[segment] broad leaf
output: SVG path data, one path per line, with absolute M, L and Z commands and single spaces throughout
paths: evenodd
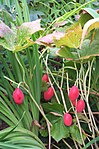
M 74 125 L 73 124 L 70 128 L 69 126 L 71 137 L 72 135 L 73 140 L 77 141 L 79 144 L 82 144 L 82 141 L 80 133 L 78 126 Z M 84 140 L 86 138 L 84 134 L 82 135 L 83 137 Z
M 68 138 L 69 136 L 69 132 L 68 127 L 65 126 L 63 122 L 63 117 L 60 117 L 56 123 L 55 122 L 51 128 L 51 136 L 58 142 L 63 138 Z
M 68 60 L 77 61 L 78 62 L 82 61 L 82 60 L 86 62 L 88 60 L 93 57 L 98 56 L 99 56 L 99 43 L 98 39 L 93 41 L 90 45 L 90 40 L 88 39 L 86 39 L 83 43 L 82 47 L 79 51 L 79 49 L 75 49 L 73 50 L 69 48 L 65 47 L 60 49 L 59 51 L 58 49 L 57 55 L 58 55 L 67 59 Z

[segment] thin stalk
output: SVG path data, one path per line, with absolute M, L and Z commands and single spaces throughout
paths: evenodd
M 76 149 L 79 149 L 77 145 L 75 140 L 73 140 L 74 144 Z
M 77 84 L 78 87 L 78 81 L 79 75 L 78 70 L 75 62 L 74 64 L 77 76 L 76 74 L 76 77 L 75 86 Z
M 72 149 L 70 145 L 63 139 L 62 140 L 66 146 L 68 146 L 69 149 Z
M 87 95 L 89 96 L 90 90 L 91 76 L 92 68 L 94 60 L 94 58 L 91 63 L 91 66 L 89 62 L 89 65 L 90 70 L 89 73 L 89 80 L 88 87 L 88 91 Z M 98 133 L 98 128 L 95 122 L 93 114 L 91 110 L 90 109 L 92 119 L 95 127 Z
M 67 79 L 67 90 L 69 96 L 69 84 L 68 77 L 68 73 L 66 73 Z

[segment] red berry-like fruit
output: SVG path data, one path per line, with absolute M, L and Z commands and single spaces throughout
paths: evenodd
M 49 82 L 48 75 L 46 74 L 44 74 L 42 78 L 42 81 Z
M 85 104 L 84 100 L 81 99 L 77 102 L 76 109 L 78 113 L 82 112 L 85 108 Z
M 72 117 L 69 113 L 65 113 L 64 116 L 63 120 L 64 118 L 64 124 L 67 126 L 71 126 L 72 122 Z
M 53 97 L 54 93 L 53 88 L 51 87 L 49 87 L 47 91 L 44 92 L 44 98 L 47 102 L 48 101 Z
M 73 101 L 75 101 L 79 96 L 79 90 L 76 86 L 72 86 L 72 87 L 69 92 L 69 96 L 68 94 L 70 100 Z
M 16 88 L 13 93 L 13 98 L 16 104 L 22 104 L 24 99 L 24 95 L 20 88 Z

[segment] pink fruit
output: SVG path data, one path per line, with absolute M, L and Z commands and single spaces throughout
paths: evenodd
M 64 124 L 67 126 L 71 126 L 72 122 L 72 117 L 69 113 L 65 113 L 64 116 L 63 120 L 64 118 Z
M 53 97 L 54 93 L 53 88 L 51 87 L 49 87 L 47 91 L 44 92 L 44 98 L 47 102 L 48 101 Z
M 24 95 L 20 88 L 16 88 L 13 93 L 13 98 L 16 104 L 22 104 L 24 99 Z
M 82 112 L 85 108 L 85 104 L 84 100 L 81 99 L 77 102 L 76 109 L 78 113 Z
M 73 101 L 75 101 L 79 96 L 79 90 L 76 86 L 72 86 L 72 87 L 69 92 L 69 96 L 68 94 L 70 100 Z
M 42 78 L 42 81 L 49 82 L 48 75 L 46 74 L 44 74 Z

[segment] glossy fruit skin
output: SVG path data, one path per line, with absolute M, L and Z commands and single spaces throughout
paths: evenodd
M 77 103 L 76 107 L 76 111 L 79 113 L 81 113 L 85 108 L 85 104 L 84 100 L 80 99 Z
M 48 75 L 46 74 L 44 74 L 42 78 L 42 81 L 49 82 Z
M 69 113 L 65 113 L 63 118 L 64 120 L 64 124 L 67 126 L 71 126 L 72 124 L 72 117 Z
M 79 96 L 79 90 L 76 86 L 72 86 L 72 87 L 69 92 L 69 96 L 68 94 L 70 100 L 73 101 L 75 101 Z
M 19 105 L 23 103 L 24 99 L 24 95 L 20 88 L 16 88 L 13 93 L 13 96 L 12 96 L 16 104 L 20 104 Z
M 44 92 L 44 97 L 45 101 L 49 101 L 54 95 L 54 91 L 52 87 L 49 87 L 47 91 Z

